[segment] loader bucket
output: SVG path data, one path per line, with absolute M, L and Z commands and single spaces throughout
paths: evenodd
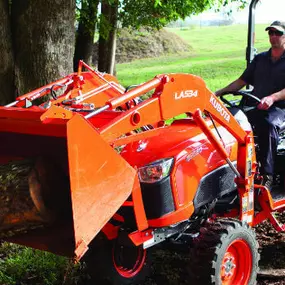
M 39 120 L 44 111 L 35 110 L 29 111 L 0 108 L 0 238 L 17 243 L 68 256 L 81 257 L 87 249 L 88 245 L 102 228 L 115 213 L 131 193 L 135 178 L 136 172 L 109 144 L 105 142 L 92 125 L 80 115 L 76 114 L 70 119 L 58 119 L 43 121 Z M 20 181 L 20 186 L 15 182 Z

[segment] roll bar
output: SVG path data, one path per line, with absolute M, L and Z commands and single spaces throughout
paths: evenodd
M 255 11 L 257 3 L 261 0 L 251 0 L 251 2 L 249 8 L 248 28 L 248 35 L 246 53 L 246 57 L 247 67 L 253 59 L 255 55 L 256 51 L 254 47 L 255 35 Z

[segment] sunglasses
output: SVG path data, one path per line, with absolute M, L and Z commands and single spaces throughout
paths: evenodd
M 283 33 L 285 32 L 274 30 L 269 30 L 268 33 L 269 36 L 273 36 L 274 35 L 279 37 L 285 34 Z

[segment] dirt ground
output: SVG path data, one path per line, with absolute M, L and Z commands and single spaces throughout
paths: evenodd
M 259 225 L 256 229 L 258 240 L 260 247 L 261 260 L 260 261 L 260 269 L 259 280 L 258 284 L 262 285 L 267 284 L 275 285 L 276 284 L 285 284 L 285 233 L 279 233 L 272 227 L 270 223 L 264 222 L 263 224 Z M 280 222 L 285 223 L 285 213 L 279 214 L 277 212 L 276 216 Z

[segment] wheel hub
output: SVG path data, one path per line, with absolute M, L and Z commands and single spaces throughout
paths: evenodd
M 251 253 L 249 248 L 247 244 L 244 240 L 236 240 L 231 243 L 228 247 L 223 259 L 221 267 L 221 279 L 223 285 L 244 284 L 248 281 L 250 275 L 251 269 Z
M 226 257 L 224 260 L 222 267 L 222 271 L 224 271 L 224 275 L 223 273 L 222 278 L 224 280 L 230 279 L 234 274 L 234 271 L 236 267 L 235 261 L 234 257 Z

